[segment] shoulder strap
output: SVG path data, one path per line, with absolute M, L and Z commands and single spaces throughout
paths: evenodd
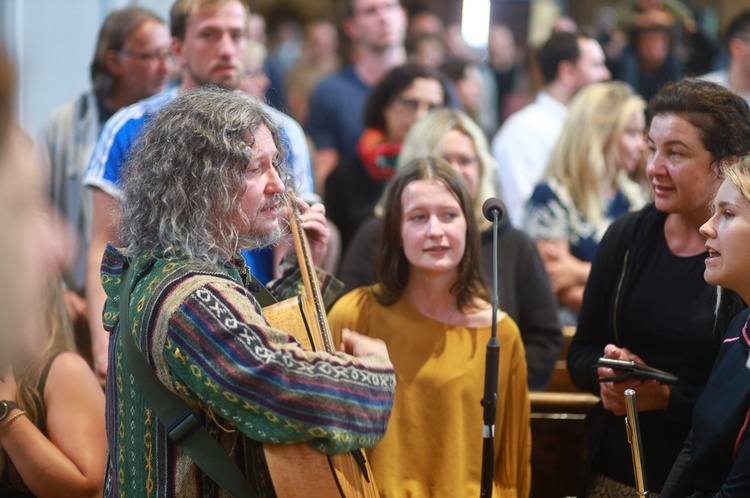
M 170 438 L 179 445 L 201 470 L 214 480 L 217 484 L 236 498 L 245 497 L 256 498 L 257 494 L 237 466 L 229 457 L 225 451 L 202 424 L 196 415 L 181 398 L 166 388 L 153 371 L 137 345 L 129 324 L 129 311 L 130 291 L 133 269 L 126 262 L 123 268 L 120 291 L 120 327 L 125 359 L 135 379 L 152 408 L 167 430 Z

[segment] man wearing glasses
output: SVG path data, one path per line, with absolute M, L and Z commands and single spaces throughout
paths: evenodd
M 86 256 L 90 239 L 92 216 L 92 194 L 82 186 L 81 181 L 104 123 L 119 109 L 165 90 L 172 74 L 169 31 L 164 21 L 152 12 L 138 7 L 129 7 L 109 13 L 100 29 L 90 70 L 92 89 L 54 111 L 41 133 L 40 142 L 46 166 L 51 201 L 76 231 L 78 241 L 75 250 L 68 251 L 76 258 L 64 275 L 67 289 L 65 295 L 68 310 L 77 327 L 88 328 L 86 305 L 84 298 Z
M 102 311 L 106 296 L 100 280 L 100 269 L 107 242 L 117 241 L 117 221 L 112 214 L 121 194 L 120 176 L 126 155 L 149 120 L 167 103 L 176 98 L 178 94 L 203 85 L 214 85 L 229 89 L 237 89 L 245 69 L 243 57 L 246 46 L 249 10 L 241 0 L 175 0 L 170 10 L 171 51 L 179 68 L 181 81 L 179 86 L 123 109 L 111 118 L 102 132 L 83 180 L 83 184 L 91 188 L 93 199 L 93 222 L 91 243 L 87 260 L 87 296 L 94 368 L 97 375 L 104 376 L 107 369 L 107 352 L 108 336 L 102 325 Z M 282 118 L 278 112 L 273 118 L 283 119 L 282 134 L 290 154 L 289 160 L 294 170 L 298 194 L 303 195 L 312 192 L 312 178 L 308 150 L 301 127 L 289 118 Z

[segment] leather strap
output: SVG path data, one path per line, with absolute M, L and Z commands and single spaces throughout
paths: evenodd
M 137 346 L 135 338 L 130 328 L 129 309 L 131 283 L 133 272 L 132 267 L 126 262 L 123 267 L 120 291 L 120 327 L 125 359 L 135 379 L 152 408 L 167 430 L 170 438 L 183 449 L 195 464 L 222 488 L 236 498 L 257 498 L 257 494 L 235 463 L 201 423 L 191 408 L 178 396 L 167 388 L 158 378 Z

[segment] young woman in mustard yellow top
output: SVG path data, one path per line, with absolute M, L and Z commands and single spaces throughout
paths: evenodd
M 340 298 L 328 316 L 335 336 L 352 329 L 387 342 L 397 378 L 395 402 L 385 438 L 367 454 L 382 498 L 401 496 L 436 497 L 479 496 L 482 459 L 483 394 L 486 346 L 491 334 L 492 310 L 477 265 L 480 238 L 470 196 L 463 181 L 448 163 L 438 158 L 416 159 L 396 174 L 385 193 L 383 223 L 376 262 L 378 285 L 359 288 Z M 498 312 L 497 336 L 501 346 L 495 438 L 494 497 L 525 497 L 529 496 L 531 440 L 525 354 L 517 326 L 506 313 Z

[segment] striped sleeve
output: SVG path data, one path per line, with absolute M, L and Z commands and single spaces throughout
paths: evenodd
M 270 327 L 244 289 L 234 282 L 224 279 L 196 283 L 201 277 L 192 275 L 162 299 L 160 316 L 150 326 L 166 323 L 167 336 L 162 347 L 175 389 L 183 395 L 209 407 L 252 439 L 272 443 L 307 441 L 322 452 L 339 453 L 359 447 L 370 447 L 377 443 L 385 432 L 395 390 L 395 378 L 391 364 L 380 357 L 355 358 L 348 355 L 305 352 L 285 333 Z M 179 296 L 181 287 L 190 289 L 186 297 Z

